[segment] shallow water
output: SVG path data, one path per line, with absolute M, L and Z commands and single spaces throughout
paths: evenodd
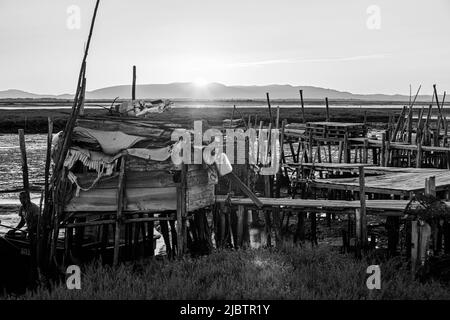
M 19 140 L 18 135 L 6 134 L 0 134 L 0 190 L 8 190 L 22 187 L 22 173 L 21 154 L 19 146 Z M 29 172 L 30 185 L 43 185 L 43 180 L 46 151 L 46 135 L 40 134 L 31 134 L 25 136 L 25 141 L 27 152 L 27 160 Z M 18 197 L 18 193 L 0 193 L 0 224 L 11 226 L 15 226 L 19 220 L 17 213 L 19 204 Z M 32 202 L 39 204 L 40 198 L 39 194 L 31 193 Z M 8 230 L 0 225 L 0 235 Z

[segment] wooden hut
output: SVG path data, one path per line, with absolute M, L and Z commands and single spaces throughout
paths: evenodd
M 215 168 L 202 164 L 174 164 L 171 157 L 177 142 L 171 139 L 172 132 L 177 129 L 183 130 L 180 126 L 151 120 L 144 118 L 105 115 L 92 117 L 84 116 L 79 118 L 73 130 L 71 144 L 66 157 L 63 170 L 67 178 L 62 208 L 57 214 L 57 229 L 63 229 L 65 261 L 71 261 L 93 255 L 116 263 L 120 260 L 155 254 L 154 228 L 157 223 L 165 243 L 167 254 L 171 256 L 182 253 L 187 247 L 187 221 L 194 218 L 195 214 L 190 215 L 213 204 L 215 200 L 214 193 L 217 176 Z

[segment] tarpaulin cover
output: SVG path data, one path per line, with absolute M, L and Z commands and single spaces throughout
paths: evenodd
M 119 131 L 103 131 L 91 129 L 80 127 L 75 127 L 73 134 L 73 139 L 83 141 L 85 142 L 90 141 L 92 142 L 97 141 L 100 145 L 104 153 L 110 155 L 115 155 L 123 150 L 127 149 L 131 147 L 138 142 L 146 138 L 135 136 L 129 135 Z

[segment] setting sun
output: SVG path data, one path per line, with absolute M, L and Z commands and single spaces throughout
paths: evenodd
M 194 84 L 198 87 L 205 87 L 208 83 L 206 79 L 202 78 L 197 78 L 194 80 Z

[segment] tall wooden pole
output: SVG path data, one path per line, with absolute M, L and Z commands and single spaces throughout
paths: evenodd
M 356 213 L 357 233 L 357 239 L 359 239 L 359 243 L 363 249 L 367 244 L 367 228 L 366 205 L 365 182 L 365 174 L 364 167 L 360 165 L 359 170 L 359 179 L 360 205 L 359 212 Z
M 18 132 L 19 136 L 19 141 L 21 153 L 22 169 L 23 183 L 23 187 L 24 191 L 28 193 L 29 196 L 29 192 L 30 189 L 29 184 L 29 180 L 28 171 L 27 158 L 25 142 L 24 130 L 19 128 Z
M 181 172 L 180 181 L 177 187 L 177 222 L 176 226 L 177 230 L 177 251 L 176 253 L 179 258 L 181 258 L 183 254 L 185 245 L 187 245 L 187 229 L 186 225 L 187 209 L 187 176 L 187 165 L 183 163 L 181 168 Z
M 302 123 L 305 123 L 305 116 L 304 105 L 303 94 L 303 90 L 299 90 L 301 104 L 302 118 Z
M 266 94 L 267 104 L 268 104 L 269 120 L 272 125 L 273 122 L 271 109 L 271 105 L 268 91 Z
M 117 266 L 119 261 L 120 243 L 120 237 L 122 221 L 122 214 L 124 203 L 125 178 L 126 157 L 127 156 L 123 156 L 121 160 L 121 164 L 120 168 L 119 179 L 117 189 L 117 207 L 115 227 L 114 253 L 113 254 L 113 266 Z
M 325 100 L 326 104 L 326 121 L 328 122 L 330 121 L 329 106 L 328 99 L 326 96 Z
M 132 101 L 136 100 L 136 66 L 133 66 L 133 70 L 132 87 Z

